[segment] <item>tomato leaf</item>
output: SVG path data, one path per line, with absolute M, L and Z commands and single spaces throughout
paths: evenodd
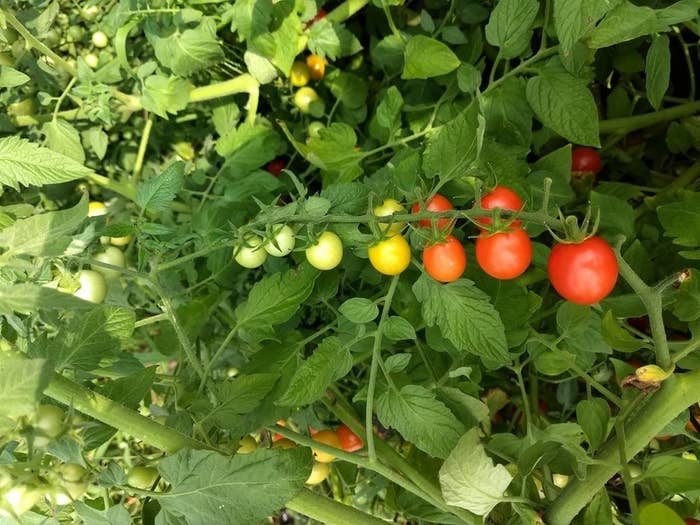
M 217 398 L 218 402 L 209 413 L 205 415 L 203 419 L 210 418 L 223 428 L 227 428 L 227 421 L 234 419 L 238 416 L 246 414 L 256 409 L 272 389 L 279 378 L 279 373 L 257 373 L 255 374 L 242 374 L 230 381 L 226 381 L 217 388 Z
M 563 54 L 569 55 L 578 41 L 590 31 L 601 18 L 621 0 L 554 0 L 553 5 L 554 24 Z
M 405 47 L 404 68 L 402 76 L 403 79 L 425 79 L 442 75 L 452 72 L 460 65 L 461 61 L 447 45 L 439 41 L 429 37 L 421 35 L 416 35 L 409 39 Z
M 631 40 L 641 36 L 664 30 L 666 25 L 659 21 L 654 10 L 649 7 L 633 5 L 629 0 L 624 0 L 613 9 L 607 13 L 605 17 L 588 35 L 588 46 L 595 49 L 606 47 Z
M 532 26 L 539 9 L 539 2 L 535 0 L 500 0 L 492 12 L 488 23 L 485 28 L 486 40 L 492 45 L 500 48 L 500 53 L 503 58 L 514 58 L 524 52 L 530 41 Z
M 481 516 L 488 514 L 501 500 L 513 478 L 503 465 L 494 465 L 492 460 L 487 455 L 480 442 L 478 429 L 472 429 L 462 436 L 456 447 L 450 454 L 441 468 L 439 473 L 440 485 L 445 501 L 448 505 L 460 507 Z
M 671 54 L 669 46 L 669 38 L 665 35 L 657 35 L 652 39 L 652 43 L 647 52 L 645 72 L 647 97 L 652 106 L 657 110 L 661 107 L 663 98 L 669 86 L 671 67 Z
M 521 146 L 526 152 L 529 147 L 532 137 L 532 122 L 533 112 L 526 100 L 525 91 L 525 82 L 521 79 L 510 78 L 506 80 L 499 86 L 480 98 L 481 110 L 486 121 L 486 137 L 492 137 L 500 143 L 508 145 Z
M 0 88 L 13 88 L 24 84 L 31 80 L 29 76 L 10 66 L 2 65 L 0 68 Z
M 135 203 L 144 211 L 154 213 L 166 210 L 182 187 L 184 182 L 184 162 L 176 161 L 167 166 L 160 174 L 138 185 L 135 199 Z
M 591 398 L 593 399 L 580 401 L 576 406 L 576 414 L 577 420 L 586 435 L 591 449 L 595 450 L 603 443 L 607 436 L 608 432 L 608 424 L 610 417 L 610 410 L 606 401 L 601 398 Z
M 612 515 L 611 504 L 606 490 L 600 490 L 586 507 L 583 517 L 583 525 L 597 525 L 603 523 L 612 523 L 613 519 Z
M 42 126 L 42 132 L 45 136 L 48 147 L 55 151 L 72 159 L 81 164 L 85 163 L 85 154 L 80 139 L 80 135 L 74 126 L 62 119 L 53 119 Z
M 666 236 L 673 238 L 674 243 L 682 246 L 695 248 L 700 247 L 700 193 L 694 193 L 686 192 L 680 201 L 662 205 L 657 208 L 658 217 L 664 230 Z M 685 252 L 685 254 L 698 254 L 697 250 L 694 252 Z M 698 258 L 697 255 L 691 258 Z
M 333 24 L 324 18 L 312 24 L 308 32 L 308 47 L 311 52 L 335 60 L 340 57 L 352 55 L 358 52 L 362 49 L 362 45 L 355 35 L 341 24 Z
M 700 489 L 700 462 L 679 457 L 667 456 L 662 457 L 653 457 L 646 466 L 644 473 L 644 478 L 653 479 L 660 490 L 669 493 L 678 493 L 696 490 Z
M 148 76 L 144 82 L 141 102 L 145 110 L 151 111 L 157 115 L 166 119 L 168 118 L 168 113 L 175 114 L 187 106 L 192 85 L 183 79 L 172 76 L 168 77 L 158 74 Z
M 353 364 L 353 359 L 347 347 L 342 344 L 340 340 L 334 337 L 328 337 L 321 342 L 310 357 L 304 361 L 294 374 L 287 390 L 282 397 L 278 400 L 278 404 L 286 406 L 303 406 L 314 402 L 321 398 L 332 381 L 342 378 L 349 372 Z
M 504 326 L 499 315 L 486 294 L 474 286 L 474 282 L 464 279 L 443 285 L 423 274 L 413 286 L 413 291 L 422 306 L 422 312 L 427 326 L 438 326 L 445 337 L 461 351 L 469 352 L 480 357 L 487 368 L 496 368 L 507 365 L 511 360 L 507 349 Z
M 339 308 L 339 312 L 350 321 L 356 324 L 362 324 L 372 322 L 379 314 L 379 310 L 376 304 L 368 299 L 362 298 L 351 298 L 344 302 Z
M 640 509 L 638 518 L 640 525 L 655 525 L 659 524 L 670 525 L 684 525 L 684 521 L 674 510 L 662 503 L 654 502 L 644 506 Z
M 52 370 L 46 359 L 28 359 L 20 357 L 13 357 L 5 353 L 0 353 L 0 415 L 7 417 L 17 417 L 26 415 L 32 412 L 41 398 L 43 392 L 49 382 Z
M 172 485 L 168 492 L 155 495 L 169 520 L 176 518 L 178 523 L 185 523 L 189 525 L 209 525 L 214 523 L 224 525 L 238 525 L 244 523 L 258 523 L 279 509 L 301 489 L 311 470 L 312 456 L 305 447 L 289 450 L 261 449 L 252 454 L 227 457 L 214 452 L 185 449 L 162 460 L 159 465 L 161 476 Z
M 376 412 L 383 425 L 396 429 L 406 439 L 425 452 L 435 457 L 443 458 L 447 457 L 458 441 L 460 436 L 465 430 L 463 425 L 443 403 L 437 400 L 434 393 L 419 385 L 406 385 L 399 391 L 392 387 L 376 399 Z

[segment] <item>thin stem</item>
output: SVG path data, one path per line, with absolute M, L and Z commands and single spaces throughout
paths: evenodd
M 543 49 L 539 51 L 534 55 L 503 75 L 495 81 L 489 83 L 488 87 L 483 91 L 482 96 L 493 89 L 512 76 L 516 75 L 528 68 L 533 64 L 539 61 L 554 55 L 558 52 L 558 46 L 554 46 L 552 47 Z
M 654 112 L 638 115 L 605 120 L 600 121 L 599 126 L 600 133 L 608 133 L 629 132 L 672 120 L 692 115 L 700 111 L 700 101 L 695 101 L 689 103 L 683 104 L 670 108 Z
M 155 269 L 158 272 L 169 270 L 199 257 L 205 256 L 217 250 L 233 246 L 229 241 L 225 243 L 216 243 L 186 255 L 182 256 L 170 261 L 159 264 Z
M 677 363 L 685 357 L 700 348 L 700 337 L 694 341 L 690 343 L 682 350 L 677 354 L 673 356 L 672 361 L 673 365 Z
M 246 108 L 248 112 L 246 121 L 250 123 L 254 122 L 256 117 L 259 100 L 259 84 L 255 78 L 249 74 L 243 74 L 233 79 L 226 81 L 196 88 L 191 91 L 189 95 L 189 103 L 205 101 L 241 93 L 248 93 L 249 96 Z
M 238 326 L 234 326 L 229 332 L 226 337 L 212 357 L 204 370 L 204 374 L 201 378 L 198 390 L 198 394 L 201 394 L 203 391 L 212 369 L 215 363 L 223 353 L 238 332 Z
M 618 417 L 615 423 L 618 445 L 619 460 L 621 467 L 621 474 L 625 485 L 625 489 L 630 507 L 630 512 L 634 524 L 638 524 L 637 507 L 637 500 L 634 485 L 628 464 L 628 459 L 625 448 L 625 431 L 623 418 Z
M 432 35 L 434 37 L 440 33 L 448 21 L 453 15 L 456 3 L 455 0 L 450 0 L 450 5 L 446 14 L 437 28 Z
M 136 159 L 133 168 L 131 182 L 136 185 L 142 169 L 147 147 L 154 121 L 153 115 L 149 114 L 146 119 L 139 146 Z
M 585 371 L 579 367 L 574 363 L 570 363 L 570 369 L 586 381 L 586 383 L 594 388 L 610 401 L 618 407 L 622 407 L 623 403 L 623 400 L 601 384 L 592 377 Z
M 543 24 L 541 38 L 540 46 L 540 50 L 545 49 L 547 44 L 547 25 L 549 21 L 550 15 L 551 5 L 550 0 L 545 0 L 545 4 Z
M 384 325 L 389 313 L 392 301 L 399 279 L 399 275 L 395 275 L 392 279 L 387 293 L 384 300 L 383 308 L 375 336 L 372 352 L 372 357 L 367 395 L 366 410 L 365 416 L 366 438 L 370 462 L 376 462 L 376 452 L 374 440 L 373 425 L 374 398 L 375 394 L 377 377 L 377 371 L 381 357 L 381 343 Z
M 525 421 L 528 435 L 531 431 L 532 417 L 530 406 L 528 399 L 527 390 L 523 379 L 521 366 L 515 366 L 510 369 L 515 373 L 522 398 L 525 416 Z
M 164 313 L 160 313 L 162 314 L 157 314 L 140 320 L 135 322 L 135 328 L 137 328 L 160 322 L 168 319 L 168 315 Z
M 690 87 L 688 98 L 689 101 L 694 101 L 695 99 L 696 87 L 695 70 L 688 46 L 682 36 L 680 29 L 677 27 L 673 27 L 673 30 L 681 45 L 686 64 L 688 71 L 688 76 Z
M 63 91 L 57 100 L 55 106 L 54 111 L 52 115 L 52 120 L 55 121 L 58 119 L 59 113 L 60 108 L 65 98 L 77 81 L 77 77 L 72 77 Z
M 382 8 L 384 12 L 387 19 L 388 24 L 393 35 L 401 42 L 403 41 L 401 34 L 396 26 L 391 13 L 390 8 L 387 4 L 385 0 L 382 0 Z

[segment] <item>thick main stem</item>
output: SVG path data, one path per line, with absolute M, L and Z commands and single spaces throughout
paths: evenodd
M 687 374 L 669 377 L 659 391 L 649 396 L 626 422 L 624 436 L 624 448 L 627 458 L 632 458 L 649 444 L 650 440 L 661 433 L 664 427 L 688 407 L 697 401 L 700 387 L 700 369 Z M 605 446 L 596 458 L 597 463 L 588 469 L 585 480 L 573 479 L 554 502 L 545 515 L 545 523 L 553 525 L 568 525 L 578 513 L 620 468 L 620 449 L 619 436 Z
M 321 496 L 307 489 L 304 489 L 285 505 L 287 508 L 300 513 L 308 517 L 328 525 L 346 525 L 350 523 L 360 525 L 386 525 L 386 522 L 368 514 L 362 512 L 354 508 L 335 501 L 327 497 Z

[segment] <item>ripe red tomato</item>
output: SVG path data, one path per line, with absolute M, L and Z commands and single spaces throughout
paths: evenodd
M 690 517 L 684 519 L 686 525 L 696 525 L 700 524 L 700 521 L 694 518 Z
M 599 237 L 593 236 L 579 243 L 559 243 L 552 249 L 548 262 L 548 272 L 551 283 L 559 294 L 566 299 L 572 302 L 583 305 L 591 305 L 605 298 L 612 290 L 616 284 L 618 273 L 618 266 L 615 254 L 609 244 Z
M 507 210 L 517 211 L 523 209 L 523 202 L 516 192 L 504 186 L 496 186 L 491 192 L 483 196 L 480 202 L 481 208 L 490 210 L 496 208 Z M 479 217 L 476 221 L 485 224 L 491 224 L 492 220 L 488 217 Z M 515 220 L 510 225 L 515 228 L 520 225 L 520 220 Z
M 597 175 L 601 168 L 601 159 L 597 150 L 589 147 L 577 147 L 572 149 L 572 172 L 590 172 Z
M 341 424 L 336 430 L 336 433 L 340 441 L 342 449 L 348 452 L 353 452 L 362 449 L 364 445 L 363 441 L 355 434 L 345 424 Z
M 416 203 L 412 206 L 411 211 L 413 213 L 418 213 L 423 211 L 438 212 L 452 210 L 453 207 L 448 199 L 440 194 L 436 194 L 429 200 L 426 203 L 425 210 L 421 207 L 420 203 Z M 437 222 L 438 229 L 441 230 L 449 225 L 451 221 L 447 218 L 440 218 Z M 432 227 L 432 219 L 423 219 L 419 221 L 419 225 L 423 227 Z
M 267 171 L 276 177 L 278 177 L 285 168 L 286 166 L 286 161 L 281 158 L 277 158 L 267 164 L 266 169 Z
M 326 17 L 327 13 L 324 9 L 319 9 L 314 17 L 306 23 L 305 29 L 307 29 L 316 22 Z
M 467 262 L 466 257 L 466 253 L 463 246 L 454 236 L 450 235 L 442 242 L 426 246 L 423 252 L 423 260 L 426 271 L 430 276 L 439 281 L 444 282 L 451 282 L 457 280 L 465 271 Z
M 477 238 L 475 245 L 475 253 L 478 264 L 485 273 L 497 279 L 512 279 L 524 273 L 530 264 L 532 257 L 532 244 L 525 230 L 519 228 L 510 231 L 491 234 L 483 233 Z

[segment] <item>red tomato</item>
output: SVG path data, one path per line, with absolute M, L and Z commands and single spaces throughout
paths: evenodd
M 451 282 L 457 280 L 465 271 L 467 262 L 466 257 L 466 253 L 463 246 L 454 236 L 450 235 L 442 242 L 426 246 L 423 252 L 423 260 L 426 271 L 430 276 L 439 281 L 444 282 Z
M 286 166 L 286 161 L 281 158 L 277 158 L 267 164 L 266 169 L 267 171 L 276 177 L 278 177 L 285 168 Z
M 577 147 L 572 149 L 572 172 L 590 172 L 597 175 L 601 168 L 601 159 L 597 150 L 589 147 Z
M 551 283 L 559 294 L 564 298 L 572 302 L 583 305 L 591 305 L 605 298 L 612 290 L 616 284 L 618 273 L 618 266 L 614 252 L 608 243 L 599 237 L 593 236 L 579 243 L 559 243 L 552 249 L 548 262 L 548 272 Z
M 319 9 L 315 16 L 310 20 L 306 23 L 305 29 L 307 29 L 316 22 L 326 17 L 327 13 L 324 9 Z
M 337 434 L 341 444 L 342 449 L 348 452 L 353 452 L 362 449 L 364 445 L 363 441 L 355 434 L 345 424 L 341 424 L 336 430 L 336 434 Z
M 512 279 L 519 276 L 527 270 L 532 258 L 532 245 L 530 239 L 525 230 L 519 228 L 513 230 L 493 234 L 483 233 L 477 238 L 475 245 L 477 262 L 484 272 L 497 279 Z
M 686 525 L 696 525 L 700 524 L 700 520 L 699 522 L 697 519 L 690 517 L 684 519 Z
M 516 192 L 504 186 L 496 186 L 491 192 L 482 197 L 480 204 L 482 209 L 491 209 L 498 208 L 505 210 L 520 211 L 523 207 L 523 202 Z M 492 220 L 488 217 L 481 217 L 476 220 L 483 224 L 491 224 Z M 520 220 L 514 220 L 511 225 L 513 228 L 520 226 Z
M 416 203 L 412 206 L 411 211 L 413 213 L 418 213 L 423 211 L 438 212 L 452 210 L 453 207 L 448 199 L 440 194 L 437 194 L 427 201 L 425 209 L 421 207 L 420 203 Z M 437 222 L 438 229 L 441 230 L 449 225 L 451 221 L 447 218 L 440 218 Z M 419 225 L 425 227 L 432 227 L 432 219 L 423 219 L 419 221 Z

